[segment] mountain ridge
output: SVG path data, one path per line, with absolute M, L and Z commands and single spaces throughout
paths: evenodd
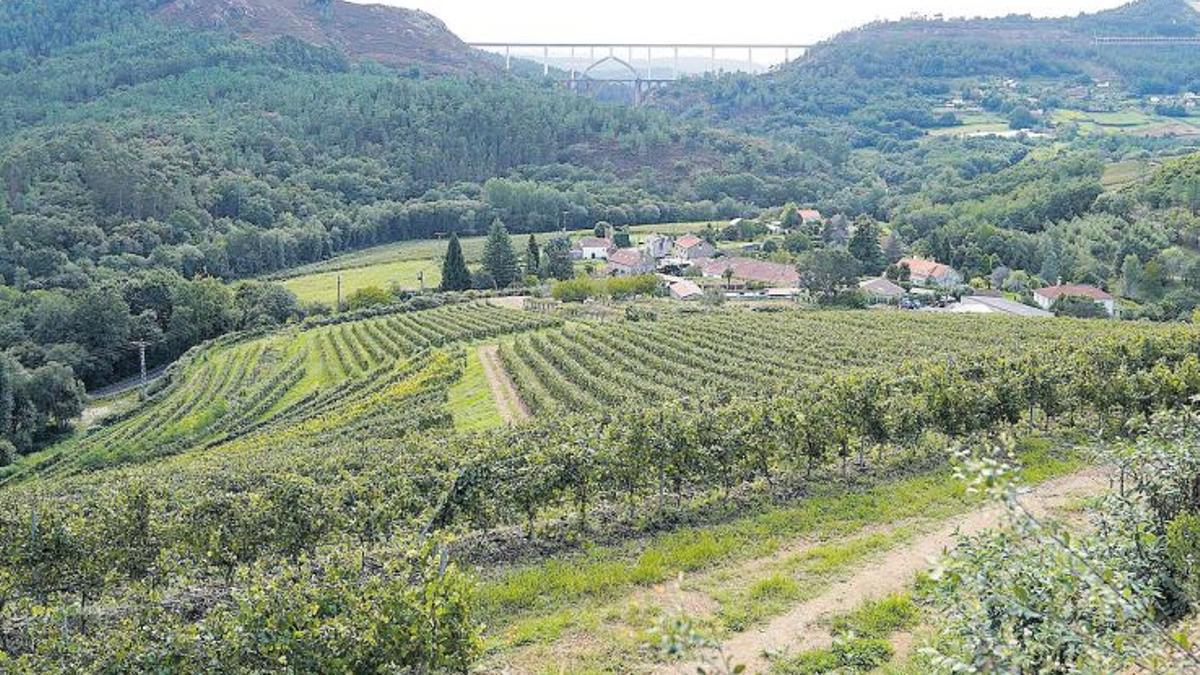
M 396 67 L 416 67 L 435 74 L 488 73 L 499 71 L 483 55 L 469 47 L 438 18 L 423 11 L 376 4 L 360 4 L 334 0 L 323 2 L 308 0 L 171 0 L 156 8 L 152 13 L 160 22 L 204 30 L 228 30 L 242 37 L 259 42 L 267 42 L 284 37 L 292 37 L 316 46 L 335 48 L 354 60 L 369 60 Z

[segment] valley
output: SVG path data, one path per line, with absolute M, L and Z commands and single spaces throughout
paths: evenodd
M 563 86 L 560 72 L 479 50 L 427 11 L 333 0 L 8 0 L 0 4 L 0 671 L 15 673 L 707 673 L 1198 672 L 1193 640 L 1200 603 L 1200 69 L 1200 12 L 1185 0 L 1138 0 L 1091 13 L 1041 18 L 993 11 L 988 19 L 917 15 L 844 30 L 775 68 L 726 73 L 717 59 L 627 101 Z

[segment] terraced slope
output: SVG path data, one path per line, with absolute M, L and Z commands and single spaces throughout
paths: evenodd
M 128 415 L 81 438 L 53 447 L 22 467 L 56 475 L 211 447 L 246 437 L 277 440 L 328 433 L 368 434 L 374 438 L 394 438 L 417 429 L 450 424 L 444 407 L 445 389 L 461 370 L 462 354 L 438 347 L 556 324 L 553 319 L 482 304 L 452 306 L 304 330 L 293 330 L 201 351 L 180 367 L 167 386 Z

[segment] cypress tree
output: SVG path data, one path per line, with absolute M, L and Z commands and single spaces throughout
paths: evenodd
M 528 240 L 526 259 L 526 275 L 539 275 L 541 266 L 541 253 L 535 235 L 531 233 Z
M 512 284 L 517 278 L 519 271 L 519 262 L 507 230 L 501 220 L 497 218 L 493 222 L 483 252 L 483 267 L 492 277 L 498 288 L 505 288 Z
M 463 291 L 471 288 L 471 276 L 464 257 L 457 233 L 452 233 L 447 252 L 443 264 L 441 290 L 446 291 Z

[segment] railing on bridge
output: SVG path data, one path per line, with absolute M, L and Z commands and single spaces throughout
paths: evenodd
M 505 57 L 505 68 L 511 70 L 513 56 L 523 57 L 541 64 L 545 77 L 550 75 L 553 59 L 569 58 L 570 80 L 575 80 L 577 75 L 584 75 L 606 62 L 613 61 L 625 67 L 633 76 L 624 80 L 606 80 L 629 82 L 667 82 L 676 80 L 684 74 L 681 64 L 681 51 L 700 52 L 707 54 L 711 72 L 720 70 L 720 64 L 728 62 L 730 52 L 736 53 L 738 62 L 742 53 L 751 72 L 762 69 L 755 59 L 755 52 L 771 51 L 782 54 L 784 62 L 791 61 L 794 56 L 802 56 L 812 45 L 775 43 L 633 43 L 625 42 L 569 43 L 515 42 L 481 42 L 467 43 L 472 47 L 500 53 Z M 672 65 L 668 68 L 655 67 L 656 62 L 661 63 L 664 53 Z M 586 67 L 575 67 L 581 57 L 586 60 Z
M 1098 44 L 1109 45 L 1184 46 L 1200 46 L 1200 36 L 1181 36 L 1177 37 L 1163 36 L 1108 36 L 1106 37 L 1095 37 L 1094 41 Z

